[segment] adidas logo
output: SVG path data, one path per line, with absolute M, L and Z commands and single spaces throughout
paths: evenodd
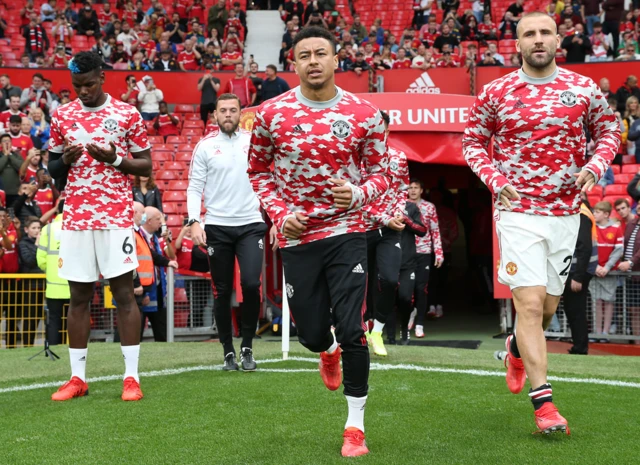
M 296 132 L 306 133 L 306 132 L 302 127 L 302 126 L 298 124 L 293 127 L 295 133 Z
M 78 127 L 77 123 L 75 122 L 74 122 L 71 127 L 71 129 L 77 129 Z
M 259 248 L 262 249 L 264 248 L 263 239 L 260 239 L 258 242 Z
M 396 247 L 400 249 L 401 249 L 401 247 L 400 243 L 396 243 L 395 246 Z
M 133 259 L 132 261 L 131 257 L 127 257 L 124 261 L 123 264 L 133 264 Z
M 362 267 L 360 263 L 357 265 L 356 265 L 352 271 L 354 273 L 364 273 L 364 269 Z
M 528 107 L 527 106 L 527 105 L 523 103 L 519 98 L 518 101 L 514 104 L 514 108 L 519 109 Z
M 80 358 L 79 361 L 83 362 L 86 361 L 86 357 L 84 356 Z
M 440 94 L 440 88 L 436 87 L 435 84 L 427 72 L 425 71 L 412 83 L 406 91 L 406 93 L 433 94 Z

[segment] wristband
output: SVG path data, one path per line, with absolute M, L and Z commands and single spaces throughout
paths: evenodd
M 114 167 L 118 167 L 122 162 L 123 161 L 123 157 L 121 156 L 116 156 L 116 160 L 112 163 L 110 165 Z

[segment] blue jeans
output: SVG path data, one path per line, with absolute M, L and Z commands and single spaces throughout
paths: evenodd
M 141 115 L 144 121 L 150 121 L 156 118 L 159 114 L 158 112 L 153 113 L 141 112 Z
M 589 15 L 591 16 L 586 16 L 586 23 L 587 29 L 589 36 L 593 34 L 593 24 L 597 22 L 600 22 L 601 20 L 600 16 L 594 15 Z

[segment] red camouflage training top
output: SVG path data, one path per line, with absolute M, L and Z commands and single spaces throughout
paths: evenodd
M 597 181 L 603 176 L 618 150 L 620 135 L 618 123 L 600 89 L 591 79 L 558 67 L 550 77 L 539 79 L 528 76 L 520 69 L 486 85 L 471 110 L 463 139 L 463 153 L 468 164 L 497 198 L 505 185 L 512 184 L 523 200 L 511 202 L 514 212 L 551 216 L 579 214 L 579 190 L 575 185 L 575 176 L 583 167 L 594 174 Z M 585 161 L 586 146 L 585 125 L 597 144 L 596 152 L 589 162 Z M 487 149 L 493 136 L 493 161 L 489 157 Z M 507 210 L 501 202 L 496 202 L 496 209 Z
M 63 230 L 93 230 L 124 229 L 133 228 L 133 200 L 130 181 L 128 176 L 110 165 L 94 160 L 85 150 L 79 159 L 70 167 L 66 189 L 63 225 Z M 134 153 L 144 151 L 150 147 L 146 130 L 140 114 L 136 108 L 108 95 L 105 104 L 96 108 L 87 108 L 77 99 L 58 108 L 53 114 L 50 129 L 50 152 L 63 153 L 65 136 L 71 144 L 85 144 L 93 143 L 101 147 L 109 148 L 109 141 L 114 142 L 117 155 L 127 158 L 129 152 Z
M 337 87 L 336 97 L 326 102 L 314 102 L 305 98 L 298 87 L 262 104 L 256 114 L 251 141 L 248 173 L 254 189 L 262 205 L 279 231 L 278 238 L 281 247 L 299 245 L 347 233 L 367 231 L 361 208 L 386 191 L 389 184 L 386 174 L 388 162 L 384 124 L 378 109 L 368 102 Z M 335 186 L 328 181 L 332 178 L 341 178 L 352 184 L 353 200 L 351 209 L 336 208 L 330 189 Z M 297 240 L 286 239 L 282 233 L 284 222 L 296 212 L 300 212 L 309 217 L 307 228 Z M 360 171 L 361 165 L 365 174 L 364 179 Z

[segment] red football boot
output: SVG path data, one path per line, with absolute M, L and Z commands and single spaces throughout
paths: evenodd
M 365 455 L 369 453 L 366 443 L 364 433 L 357 428 L 353 427 L 349 427 L 344 432 L 343 436 L 344 440 L 341 452 L 343 457 L 355 457 Z
M 559 414 L 558 410 L 552 402 L 546 402 L 542 407 L 535 411 L 535 420 L 538 430 L 536 433 L 548 434 L 556 432 L 561 432 L 570 435 L 570 431 L 567 420 Z
M 525 385 L 526 381 L 526 374 L 523 362 L 521 358 L 518 358 L 513 355 L 510 348 L 513 335 L 507 337 L 505 344 L 507 353 L 504 362 L 506 369 L 507 367 L 506 380 L 507 386 L 512 393 L 517 394 L 521 392 Z
M 89 394 L 88 389 L 88 385 L 78 377 L 74 376 L 67 382 L 58 389 L 52 396 L 52 400 L 57 401 L 64 401 L 72 399 L 72 398 L 85 396 Z
M 138 382 L 132 377 L 127 377 L 123 382 L 123 392 L 121 397 L 123 401 L 137 401 L 143 398 L 143 394 L 141 390 Z
M 337 390 L 342 382 L 342 376 L 340 362 L 341 350 L 339 346 L 331 355 L 326 352 L 321 352 L 320 357 L 319 368 L 322 379 L 325 385 L 329 390 L 333 391 Z

